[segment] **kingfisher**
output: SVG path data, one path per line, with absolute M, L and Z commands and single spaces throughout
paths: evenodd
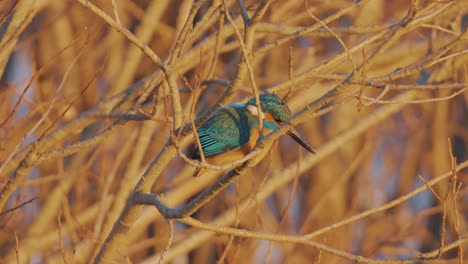
M 254 97 L 244 104 L 230 104 L 215 111 L 202 126 L 197 129 L 197 133 L 200 141 L 204 156 L 209 164 L 217 165 L 226 164 L 242 158 L 253 150 L 260 135 L 259 124 L 259 117 L 260 112 L 257 108 Z M 284 122 L 290 118 L 291 112 L 287 104 L 276 95 L 271 93 L 266 93 L 259 96 L 260 104 L 263 114 L 261 119 L 263 122 L 263 135 L 267 135 L 278 128 Z M 308 151 L 315 154 L 314 150 L 299 134 L 294 128 L 290 128 L 286 133 Z M 197 146 L 190 158 L 200 160 L 200 152 Z M 204 168 L 197 168 L 193 177 L 197 177 L 203 173 Z

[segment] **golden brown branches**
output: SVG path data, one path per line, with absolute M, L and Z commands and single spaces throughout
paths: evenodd
M 116 1 L 79 0 L 75 1 L 38 1 L 0 2 L 0 27 L 5 29 L 0 42 L 0 183 L 0 201 L 7 210 L 0 214 L 0 263 L 29 263 L 37 258 L 46 263 L 119 263 L 123 262 L 144 263 L 170 262 L 176 259 L 199 263 L 277 262 L 306 263 L 362 262 L 371 263 L 444 261 L 461 263 L 466 257 L 466 182 L 468 132 L 465 124 L 468 93 L 466 16 L 468 8 L 463 1 L 267 1 L 226 0 L 222 1 Z M 232 102 L 243 103 L 253 96 L 257 101 L 262 90 L 272 92 L 286 100 L 294 115 L 276 131 L 260 137 L 254 150 L 235 162 L 217 166 L 207 163 L 196 130 L 215 110 Z M 295 126 L 303 137 L 318 147 L 317 155 L 303 155 L 291 139 L 281 136 L 290 126 Z M 201 161 L 190 160 L 186 155 L 193 147 L 195 143 L 201 151 Z M 193 179 L 193 166 L 211 169 L 202 177 Z

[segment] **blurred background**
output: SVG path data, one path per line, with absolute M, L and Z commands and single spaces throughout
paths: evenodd
M 336 86 L 352 72 L 359 77 L 343 86 L 340 96 L 326 104 L 327 110 L 306 118 L 296 127 L 317 151 L 317 155 L 309 154 L 287 136 L 282 136 L 259 165 L 249 170 L 192 216 L 202 222 L 265 233 L 304 236 L 333 248 L 357 255 L 380 260 L 393 260 L 414 257 L 454 243 L 431 263 L 460 263 L 468 258 L 468 169 L 468 78 L 468 7 L 466 1 L 353 1 L 278 0 L 270 2 L 262 19 L 255 25 L 249 57 L 256 86 L 277 94 L 287 102 L 295 114 Z M 133 188 L 153 160 L 163 149 L 170 136 L 173 120 L 171 93 L 161 78 L 158 66 L 122 34 L 77 1 L 0 1 L 0 263 L 91 263 L 122 211 Z M 305 245 L 231 236 L 205 231 L 174 220 L 172 234 L 166 220 L 153 208 L 147 205 L 127 233 L 124 257 L 118 263 L 156 263 L 164 250 L 164 261 L 174 263 L 349 263 L 353 261 Z M 244 27 L 238 1 L 206 1 L 197 12 L 178 58 L 171 63 L 180 95 L 183 123 L 187 123 L 217 102 L 239 74 L 242 55 L 237 28 L 243 37 Z M 193 6 L 193 0 L 93 0 L 92 3 L 146 44 L 163 60 L 169 57 Z M 175 155 L 154 182 L 152 192 L 164 194 L 163 199 L 169 207 L 180 206 L 209 186 L 225 172 L 209 171 L 199 178 L 192 178 L 194 168 Z M 227 103 L 243 102 L 253 95 L 248 73 L 243 72 Z M 375 209 L 395 200 L 396 206 L 377 210 L 339 227 L 330 228 L 333 224 L 368 210 Z M 406 200 L 405 195 L 444 175 L 434 186 Z M 248 13 L 251 17 L 263 1 L 244 1 Z M 141 117 L 117 122 L 129 110 Z M 187 154 L 193 141 L 182 144 Z M 227 18 L 225 5 L 234 24 Z

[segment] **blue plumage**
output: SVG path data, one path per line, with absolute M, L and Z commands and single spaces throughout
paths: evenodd
M 247 143 L 250 137 L 250 128 L 253 126 L 257 126 L 258 120 L 247 112 L 245 104 L 234 104 L 221 108 L 214 112 L 212 116 L 197 130 L 205 157 L 209 157 L 214 156 L 239 147 Z M 193 158 L 199 158 L 199 152 L 197 151 Z
M 241 158 L 252 150 L 259 136 L 258 121 L 258 111 L 255 100 L 251 99 L 245 104 L 232 104 L 221 108 L 214 112 L 202 126 L 197 131 L 204 156 L 210 164 L 224 164 Z M 274 94 L 262 94 L 260 97 L 260 103 L 264 117 L 263 121 L 264 133 L 268 133 L 278 128 L 279 124 L 289 119 L 291 115 L 289 108 L 286 103 L 281 100 Z M 288 132 L 290 136 L 310 152 L 314 153 L 313 149 L 303 140 L 295 130 L 291 128 Z M 191 158 L 200 160 L 200 151 L 196 149 Z M 197 176 L 204 171 L 198 168 L 193 176 Z

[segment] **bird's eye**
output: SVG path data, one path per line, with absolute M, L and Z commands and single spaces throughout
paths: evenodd
M 274 122 L 280 123 L 284 122 L 283 121 L 277 118 L 273 119 L 276 121 Z

